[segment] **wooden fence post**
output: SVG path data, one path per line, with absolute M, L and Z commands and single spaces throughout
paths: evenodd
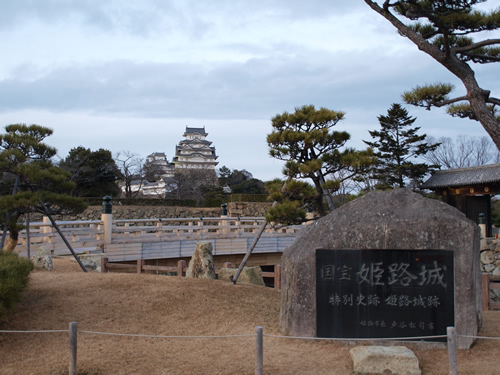
M 255 370 L 255 374 L 258 375 L 263 375 L 263 327 L 259 326 L 257 327 L 256 328 L 256 355 Z
M 447 327 L 447 341 L 449 361 L 449 374 L 452 375 L 458 375 L 457 356 L 456 349 L 457 351 L 456 342 L 456 335 L 455 328 L 453 327 Z
M 281 288 L 281 265 L 275 265 L 274 268 L 274 288 L 280 290 Z
M 109 271 L 107 267 L 108 262 L 108 258 L 106 257 L 102 257 L 101 260 L 101 273 L 107 273 Z
M 177 276 L 179 277 L 183 277 L 184 275 L 184 269 L 186 266 L 186 262 L 183 260 L 179 260 L 177 266 Z
M 141 259 L 137 259 L 137 273 L 141 273 L 143 272 L 143 268 L 141 267 L 145 264 L 145 260 Z
M 482 310 L 484 311 L 488 311 L 489 309 L 489 274 L 485 273 L 482 273 L 481 283 L 482 297 Z
M 70 322 L 69 327 L 69 345 L 70 353 L 69 374 L 72 375 L 76 375 L 77 373 L 77 322 Z

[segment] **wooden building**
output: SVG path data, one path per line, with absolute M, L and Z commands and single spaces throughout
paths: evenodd
M 420 188 L 432 190 L 442 196 L 443 201 L 455 207 L 465 214 L 470 219 L 479 224 L 480 213 L 485 215 L 486 233 L 487 237 L 492 237 L 491 197 L 500 193 L 500 163 L 487 165 L 468 168 L 444 170 L 435 172 Z

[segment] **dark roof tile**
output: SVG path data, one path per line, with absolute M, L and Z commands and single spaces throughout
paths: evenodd
M 468 168 L 444 170 L 442 171 L 436 171 L 420 188 L 429 189 L 464 186 L 471 185 L 482 184 L 496 182 L 500 182 L 500 163 L 487 165 Z

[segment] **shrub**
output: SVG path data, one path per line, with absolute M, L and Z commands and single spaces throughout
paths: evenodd
M 26 288 L 28 284 L 30 271 L 33 269 L 33 265 L 30 260 L 24 258 L 20 258 L 17 254 L 9 252 L 0 252 L 0 317 L 4 315 L 6 311 L 12 307 L 14 303 L 19 301 L 23 292 Z

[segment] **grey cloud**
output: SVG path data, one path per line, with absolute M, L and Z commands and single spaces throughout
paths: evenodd
M 12 28 L 32 20 L 49 24 L 56 23 L 79 23 L 84 26 L 111 31 L 116 30 L 121 30 L 137 35 L 148 35 L 159 28 L 166 28 L 172 30 L 178 28 L 187 29 L 195 36 L 207 30 L 210 26 L 210 18 L 215 17 L 222 17 L 228 20 L 239 19 L 244 22 L 247 17 L 262 17 L 300 19 L 311 18 L 315 19 L 355 12 L 367 7 L 362 3 L 343 2 L 327 3 L 323 0 L 311 0 L 307 2 L 296 0 L 279 0 L 270 2 L 265 0 L 247 1 L 221 0 L 207 2 L 197 1 L 178 2 L 161 0 L 146 0 L 131 2 L 116 0 L 97 1 L 91 0 L 17 0 L 0 2 L 0 29 Z
M 142 35 L 148 36 L 160 27 L 172 30 L 181 27 L 186 28 L 190 27 L 197 30 L 203 30 L 207 25 L 201 21 L 193 20 L 189 12 L 175 6 L 173 2 L 163 1 L 151 1 L 125 2 L 117 0 L 100 1 L 86 0 L 43 0 L 39 1 L 25 0 L 16 0 L 16 1 L 0 3 L 0 29 L 14 28 L 34 20 L 42 23 L 53 24 L 72 24 L 76 23 L 86 27 L 110 32 L 123 31 L 138 36 Z
M 369 63 L 370 55 L 354 54 L 347 56 L 316 56 L 309 51 L 292 59 L 285 56 L 281 59 L 252 59 L 244 63 L 193 63 L 189 64 L 135 63 L 128 61 L 117 61 L 89 66 L 71 66 L 56 69 L 45 75 L 27 76 L 19 70 L 9 79 L 0 81 L 0 111 L 27 109 L 46 109 L 52 111 L 69 111 L 80 110 L 102 114 L 116 114 L 141 117 L 183 117 L 213 119 L 218 118 L 268 118 L 277 113 L 305 104 L 313 104 L 340 110 L 355 104 L 366 107 L 384 105 L 387 97 L 393 98 L 390 102 L 397 102 L 402 91 L 413 86 L 412 71 L 399 69 L 394 73 L 395 68 L 404 64 L 405 60 L 380 59 L 375 63 Z

